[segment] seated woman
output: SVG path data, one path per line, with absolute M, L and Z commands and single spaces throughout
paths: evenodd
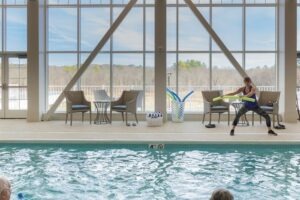
M 0 200 L 10 200 L 11 192 L 11 186 L 9 182 L 6 178 L 2 177 L 0 177 Z
M 244 96 L 255 99 L 255 100 L 256 101 L 252 102 L 245 101 L 243 106 L 238 112 L 233 122 L 233 126 L 230 132 L 230 135 L 233 136 L 234 134 L 235 129 L 239 121 L 240 117 L 247 113 L 248 111 L 252 111 L 265 118 L 267 127 L 268 127 L 268 134 L 276 136 L 278 135 L 271 129 L 271 121 L 269 116 L 264 110 L 260 108 L 257 102 L 256 95 L 256 88 L 252 83 L 251 79 L 249 77 L 245 77 L 244 80 L 244 84 L 246 85 L 240 88 L 236 91 L 232 93 L 226 94 L 229 95 L 236 95 L 242 93 L 243 93 Z

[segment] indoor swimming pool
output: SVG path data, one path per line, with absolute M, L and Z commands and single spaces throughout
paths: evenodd
M 12 183 L 12 200 L 17 199 L 18 192 L 24 194 L 26 199 L 35 200 L 51 200 L 55 199 L 64 200 L 129 199 L 196 199 L 205 200 L 209 199 L 211 192 L 219 187 L 229 189 L 237 200 L 252 199 L 256 200 L 263 199 L 290 200 L 300 199 L 300 146 L 294 145 L 167 145 L 161 150 L 149 149 L 147 145 L 106 145 L 102 144 L 84 145 L 48 145 L 28 144 L 24 145 L 10 144 L 0 144 L 0 175 L 6 176 Z

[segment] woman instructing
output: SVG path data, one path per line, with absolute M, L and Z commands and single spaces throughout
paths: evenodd
M 233 122 L 233 126 L 230 132 L 230 136 L 234 136 L 235 129 L 239 121 L 240 117 L 247 113 L 248 111 L 252 111 L 265 118 L 267 127 L 268 127 L 268 134 L 270 135 L 277 136 L 277 132 L 276 134 L 271 128 L 271 121 L 269 116 L 264 110 L 260 108 L 257 102 L 256 95 L 256 88 L 257 87 L 253 86 L 251 79 L 249 77 L 245 77 L 244 80 L 244 82 L 245 86 L 240 88 L 236 91 L 226 95 L 236 95 L 242 93 L 243 93 L 244 96 L 247 97 L 255 99 L 255 101 L 253 102 L 248 101 L 244 101 L 244 105 L 242 107 L 238 112 Z

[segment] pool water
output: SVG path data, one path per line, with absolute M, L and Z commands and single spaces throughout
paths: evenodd
M 300 146 L 229 145 L 166 145 L 164 150 L 159 151 L 148 149 L 148 145 L 0 145 L 0 175 L 5 175 L 12 181 L 13 189 L 12 199 L 17 199 L 17 194 L 21 192 L 25 195 L 26 199 L 35 200 L 89 200 L 112 199 L 143 199 L 147 200 L 154 199 L 191 199 L 208 200 L 212 191 L 223 186 L 231 191 L 237 200 L 263 200 L 267 199 L 286 200 L 300 200 Z

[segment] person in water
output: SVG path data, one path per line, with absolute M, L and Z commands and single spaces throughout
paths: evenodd
M 238 112 L 233 122 L 233 126 L 230 132 L 230 135 L 233 136 L 235 131 L 235 129 L 239 121 L 240 117 L 247 113 L 248 111 L 252 111 L 265 118 L 267 127 L 268 127 L 268 134 L 276 136 L 278 135 L 271 129 L 271 121 L 269 116 L 264 110 L 260 108 L 257 102 L 256 95 L 256 88 L 252 83 L 251 79 L 249 77 L 245 77 L 244 80 L 244 82 L 245 86 L 240 88 L 236 91 L 226 95 L 236 95 L 242 93 L 243 93 L 244 96 L 247 97 L 255 99 L 255 102 L 245 101 L 244 100 L 244 104 L 242 107 Z
M 6 178 L 2 177 L 0 177 L 0 200 L 10 200 L 11 192 L 11 187 L 10 183 Z
M 234 200 L 234 198 L 232 194 L 231 195 L 230 191 L 223 189 L 217 189 L 219 190 L 215 190 L 212 194 L 210 200 Z

